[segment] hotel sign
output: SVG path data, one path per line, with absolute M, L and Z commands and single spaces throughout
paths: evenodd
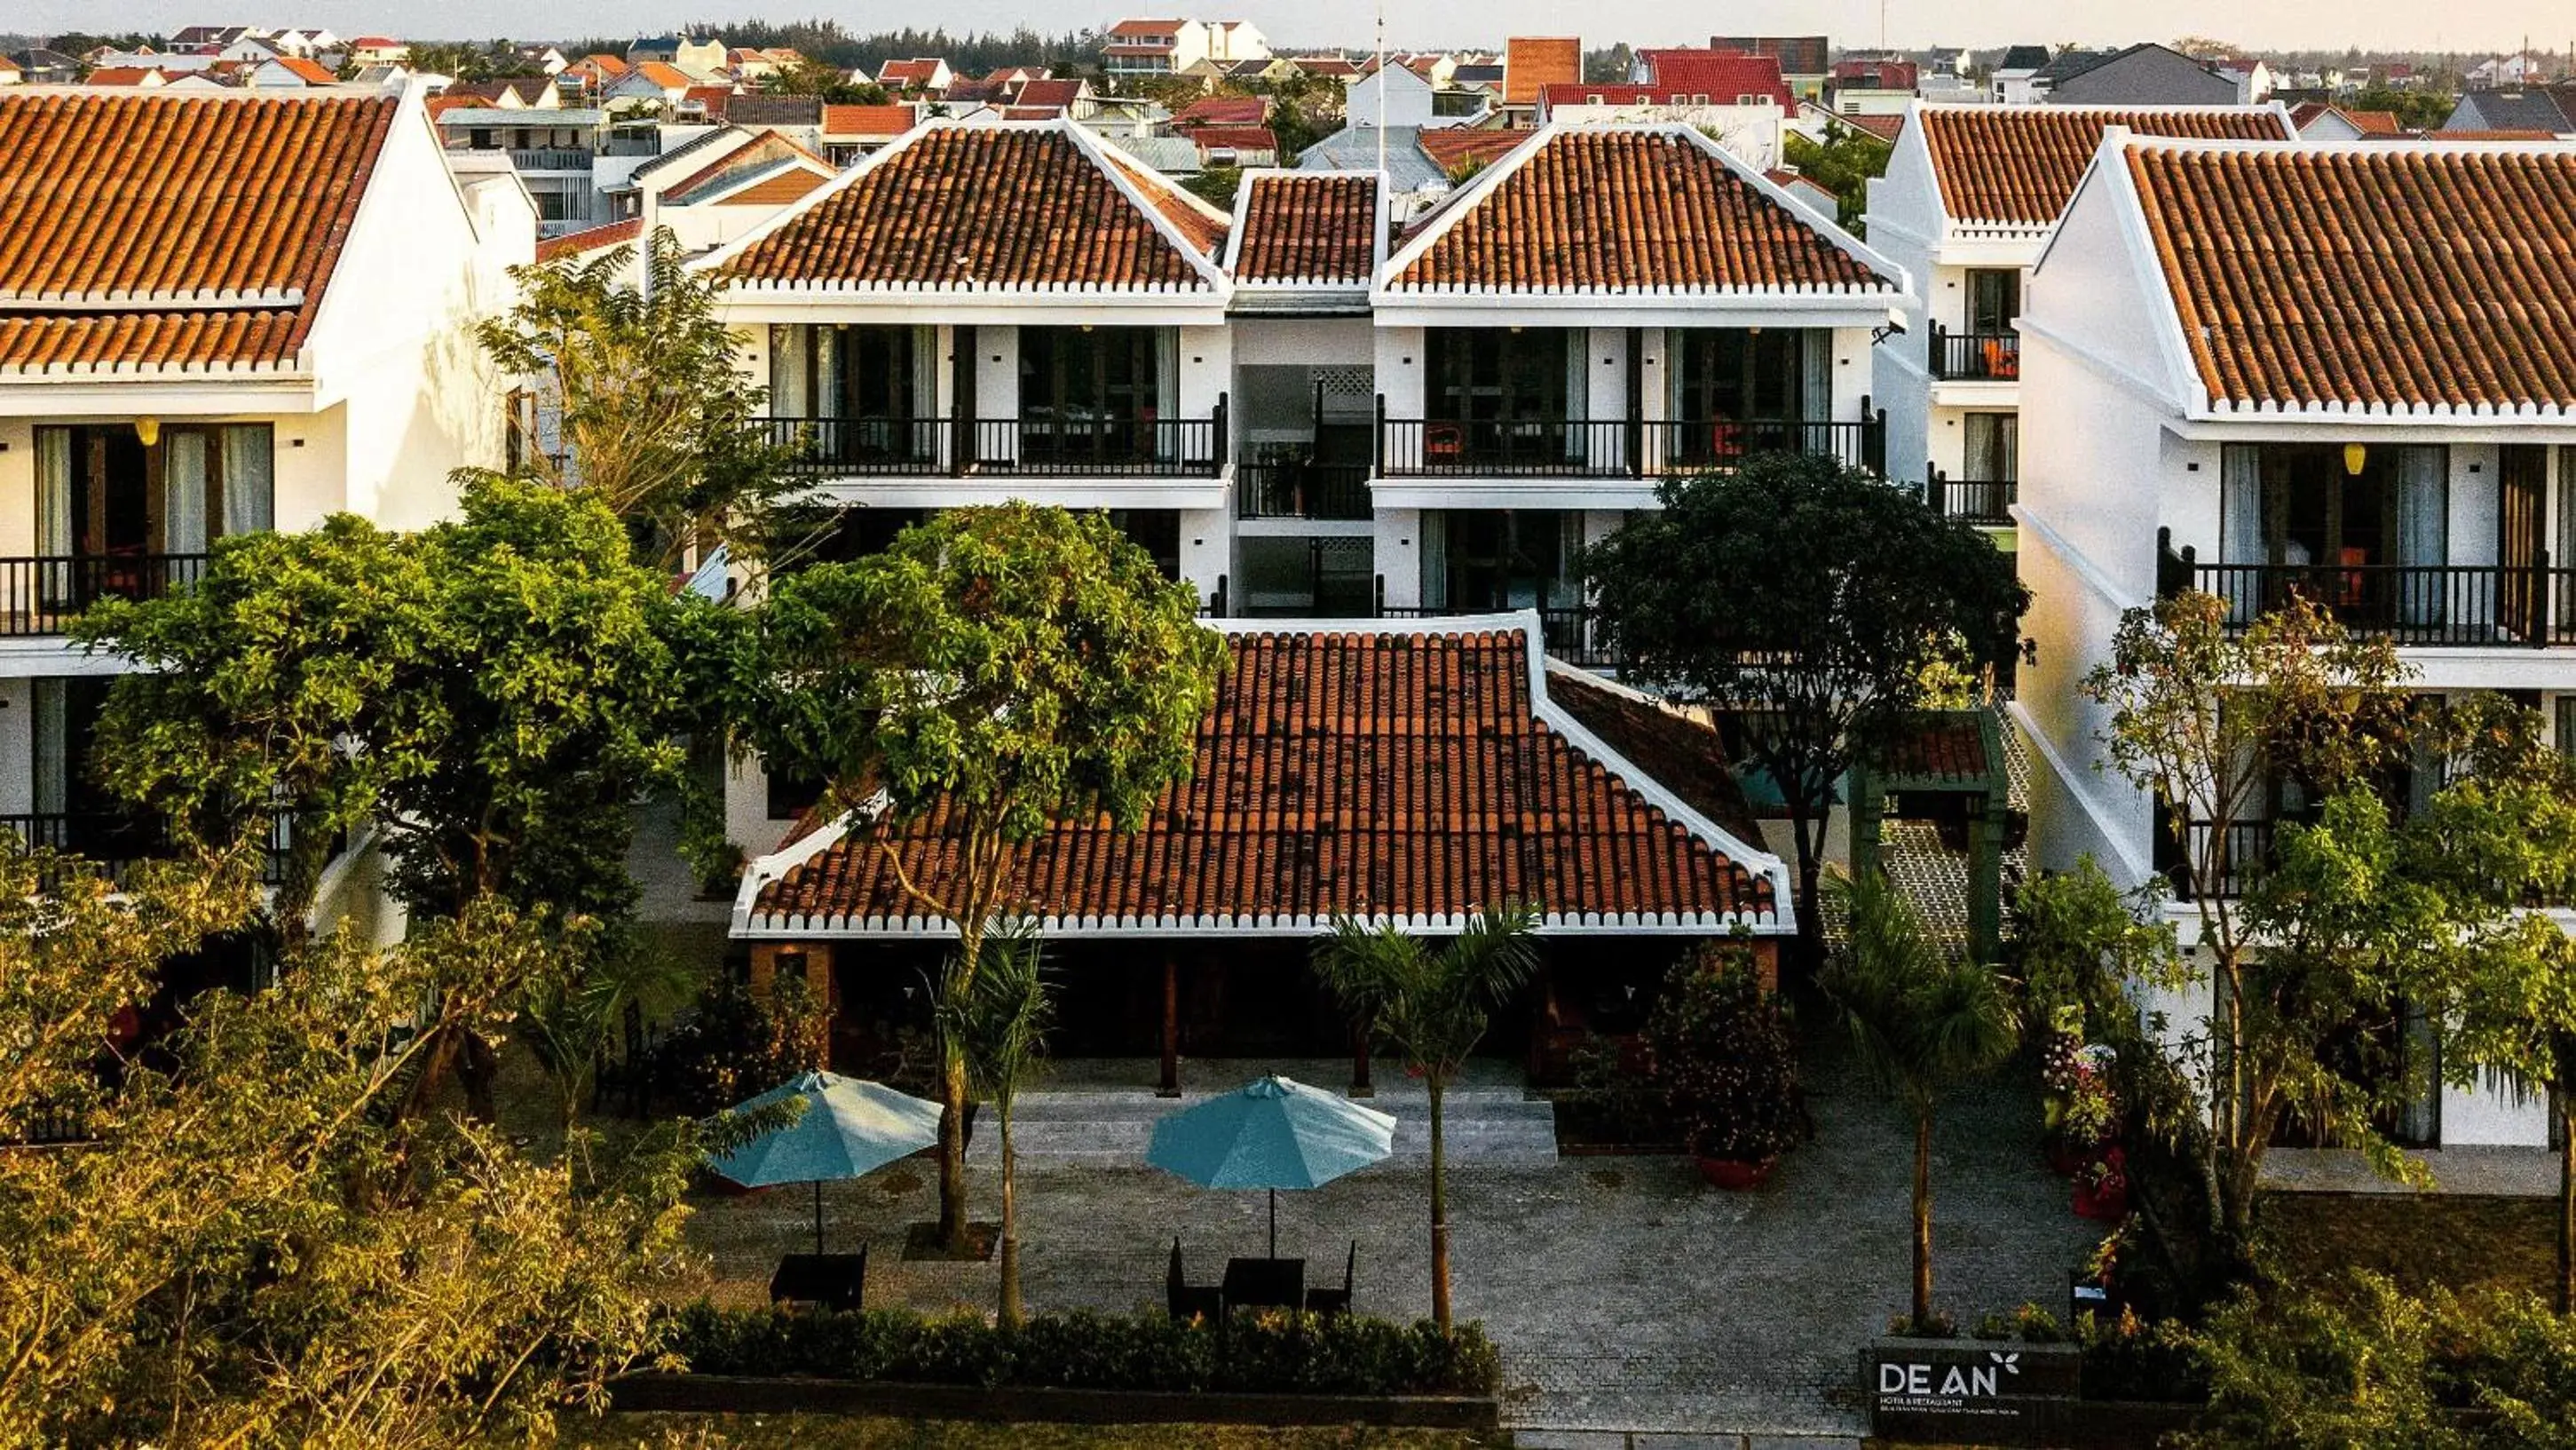
M 1864 1351 L 1864 1389 L 1871 1403 L 1873 1431 L 1882 1437 L 1956 1443 L 2030 1443 L 2046 1429 L 2064 1402 L 2078 1396 L 2079 1357 L 2069 1349 L 2003 1341 L 1886 1339 Z

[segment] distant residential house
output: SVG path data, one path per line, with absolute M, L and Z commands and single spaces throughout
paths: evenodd
M 2031 104 L 2042 98 L 2044 87 L 2038 75 L 2054 58 L 2046 45 L 2012 45 L 2004 51 L 1989 77 L 1990 99 L 1995 103 L 2012 105 Z
M 726 64 L 727 49 L 719 38 L 675 34 L 639 37 L 629 45 L 625 58 L 630 66 L 657 61 L 696 75 L 712 76 Z
M 1916 62 L 1898 59 L 1847 59 L 1835 62 L 1829 80 L 1828 105 L 1838 116 L 1901 115 L 1916 97 L 1921 77 Z
M 41 84 L 57 85 L 74 83 L 81 79 L 82 62 L 76 57 L 44 47 L 33 47 L 10 57 L 18 68 L 21 82 L 32 85 Z
M 1278 162 L 1278 144 L 1275 134 L 1266 126 L 1204 126 L 1188 132 L 1188 138 L 1198 151 L 1204 166 L 1267 167 Z
M 4 86 L 21 84 L 24 79 L 24 71 L 18 62 L 5 56 L 0 56 L 0 86 Z
M 1713 36 L 1708 44 L 1711 50 L 1740 52 L 1774 59 L 1793 95 L 1800 100 L 1821 100 L 1831 71 L 1831 42 L 1827 36 Z
M 1347 88 L 1344 110 L 1348 126 L 1358 128 L 1393 127 L 1426 128 L 1435 124 L 1436 106 L 1433 84 L 1414 70 L 1391 65 L 1381 70 L 1374 69 Z
M 730 84 L 690 85 L 673 108 L 674 118 L 684 120 L 701 120 L 712 123 L 724 123 L 730 120 L 732 105 L 741 99 Z M 792 98 L 810 101 L 818 112 L 820 102 L 813 98 Z
M 801 63 L 802 56 L 791 48 L 781 47 L 762 49 L 736 47 L 727 52 L 725 71 L 736 80 L 749 84 L 778 75 L 791 66 Z
M 541 236 L 584 228 L 607 218 L 599 193 L 596 163 L 607 139 L 608 115 L 597 108 L 505 106 L 479 95 L 451 93 L 433 103 L 431 115 L 452 164 L 461 156 L 497 154 L 526 189 L 535 207 Z
M 1258 126 L 1265 123 L 1268 104 L 1258 96 L 1213 96 L 1196 99 L 1172 115 L 1169 125 L 1175 131 L 1183 131 L 1202 126 Z
M 1044 119 L 1061 115 L 1078 121 L 1088 119 L 1095 108 L 1095 98 L 1088 80 L 1077 78 L 1053 79 L 1029 80 L 1017 87 L 1008 107 L 1014 119 Z
M 2114 52 L 2070 52 L 2057 58 L 2034 79 L 2046 83 L 2043 98 L 2047 103 L 2079 105 L 2243 105 L 2246 83 L 2160 44 L 2142 43 Z
M 206 26 L 191 25 L 174 32 L 169 39 L 170 48 L 176 52 L 194 54 L 216 54 L 246 37 L 257 37 L 267 33 L 254 27 L 238 25 Z
M 2266 61 L 2256 58 L 2230 56 L 2204 61 L 2207 66 L 2236 84 L 2238 104 L 2259 104 L 2283 86 L 2284 77 L 2274 71 Z M 2311 89 L 2323 87 L 2322 78 L 2312 73 L 2303 78 L 2304 84 Z
M 477 82 L 450 82 L 441 93 L 446 96 L 472 98 L 495 109 L 510 110 L 555 107 L 558 102 L 557 86 L 551 77 L 511 77 Z
M 2291 119 L 2303 139 L 2324 142 L 2402 138 L 2405 133 L 2395 112 L 2374 110 L 2352 110 L 2322 102 L 2306 102 L 2290 109 Z
M 285 28 L 273 32 L 266 38 L 281 54 L 310 59 L 346 50 L 344 42 L 328 29 Z
M 291 90 L 335 85 L 338 81 L 336 74 L 312 59 L 299 56 L 279 56 L 249 68 L 243 78 L 243 83 L 253 88 Z
M 1223 68 L 1242 61 L 1267 59 L 1271 53 L 1266 39 L 1252 22 L 1146 18 L 1119 20 L 1105 33 L 1102 68 L 1110 77 L 1145 75 L 1182 75 L 1209 61 Z
M 1768 171 L 1782 164 L 1785 93 L 1775 63 L 1763 57 L 1736 54 L 1725 59 L 1743 68 L 1746 75 L 1732 83 L 1716 83 L 1713 72 L 1691 72 L 1691 88 L 1649 84 L 1555 84 L 1543 89 L 1536 112 L 1539 125 L 1585 125 L 1613 121 L 1635 124 L 1680 123 L 1702 130 L 1757 170 Z
M 348 46 L 349 58 L 361 66 L 406 63 L 410 58 L 411 47 L 402 40 L 381 36 L 364 36 L 351 41 Z
M 793 139 L 805 140 L 819 137 L 826 105 L 819 97 L 746 92 L 730 95 L 722 118 L 731 125 L 755 132 L 776 131 Z
M 916 107 L 902 103 L 874 105 L 826 104 L 822 113 L 819 138 L 824 156 L 835 166 L 846 167 L 901 137 L 919 122 Z
M 1208 22 L 1208 57 L 1223 62 L 1234 62 L 1267 59 L 1271 53 L 1267 39 L 1253 23 L 1247 20 Z
M 1337 55 L 1295 57 L 1295 63 L 1308 75 L 1318 79 L 1342 83 L 1346 86 L 1362 76 L 1361 65 L 1345 56 Z
M 943 58 L 888 59 L 881 64 L 874 79 L 878 84 L 899 95 L 919 94 L 943 96 L 956 85 L 958 78 Z
M 170 77 L 157 68 L 125 66 L 99 67 L 91 71 L 83 83 L 93 87 L 129 89 L 158 89 L 170 84 Z
M 671 64 L 655 60 L 646 60 L 634 64 L 627 72 L 611 81 L 601 94 L 605 100 L 634 100 L 658 102 L 675 109 L 686 99 L 689 91 L 701 83 L 699 79 Z
M 1746 106 L 1770 103 L 1786 114 L 1795 110 L 1802 96 L 1775 57 L 1746 50 L 1679 48 L 1650 48 L 1637 51 L 1633 81 L 1663 95 L 1681 95 L 1685 104 Z
M 2511 131 L 2539 132 L 2554 136 L 2576 135 L 2576 85 L 2522 89 L 2475 90 L 2464 92 L 2436 135 L 2444 136 L 2468 133 Z

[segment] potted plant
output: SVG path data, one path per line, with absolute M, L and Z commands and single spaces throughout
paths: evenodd
M 2129 1188 L 2123 1149 L 2115 1144 L 2107 1148 L 2076 1175 L 2073 1196 L 2074 1211 L 2083 1218 L 2100 1221 L 2119 1221 L 2128 1213 Z
M 1799 1141 L 1802 1121 L 1791 1040 L 1780 1006 L 1760 982 L 1749 953 L 1735 945 L 1696 953 L 1680 965 L 1647 1026 L 1656 1079 L 1706 1182 L 1732 1190 L 1757 1186 L 1771 1177 L 1780 1155 Z
M 2064 1105 L 2046 1142 L 2050 1166 L 2062 1176 L 2074 1176 L 2101 1156 L 2103 1149 L 2119 1140 L 2122 1123 L 2121 1108 L 2110 1077 L 2108 1056 L 2095 1049 L 2085 1049 L 2073 1070 Z

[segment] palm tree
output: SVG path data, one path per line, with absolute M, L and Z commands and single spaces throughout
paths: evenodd
M 1912 1114 L 1915 1130 L 1913 1177 L 1913 1320 L 1920 1327 L 1932 1317 L 1930 1156 L 1936 1108 L 1947 1089 L 1996 1067 L 2014 1050 L 2019 1032 L 1996 973 L 1984 965 L 1953 957 L 1928 939 L 1913 906 L 1878 873 L 1857 878 L 1833 877 L 1827 889 L 1846 914 L 1847 943 L 1822 972 L 1818 982 L 1839 1013 L 1866 1067 Z
M 1534 906 L 1510 906 L 1478 913 L 1456 937 L 1436 951 L 1390 924 L 1375 925 L 1339 916 L 1315 952 L 1316 970 L 1348 1012 L 1426 1082 L 1429 1104 L 1434 1322 L 1445 1335 L 1452 1325 L 1443 1115 L 1446 1088 L 1487 1029 L 1489 1009 L 1510 996 L 1529 977 L 1537 962 L 1532 937 L 1540 918 Z
M 1022 1321 L 1016 1210 L 1013 1116 L 1016 1094 L 1045 1052 L 1045 1037 L 1053 1019 L 1050 987 L 1041 963 L 1040 939 L 1032 923 L 999 925 L 982 940 L 983 965 L 969 980 L 954 1029 L 963 1046 L 974 1091 L 993 1102 L 998 1124 L 1001 1170 L 1000 1321 L 1013 1327 Z

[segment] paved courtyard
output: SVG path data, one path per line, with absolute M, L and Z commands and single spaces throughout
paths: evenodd
M 1533 1429 L 1854 1436 L 1863 1428 L 1855 1386 L 1857 1349 L 1907 1297 L 1909 1127 L 1832 1047 L 1810 1053 L 1807 1080 L 1820 1138 L 1789 1158 L 1766 1189 L 1741 1195 L 1702 1188 L 1686 1159 L 1644 1157 L 1539 1159 L 1504 1151 L 1452 1168 L 1457 1312 L 1483 1321 L 1505 1352 L 1511 1423 Z M 1025 1286 L 1032 1309 L 1159 1305 L 1170 1241 L 1182 1238 L 1193 1280 L 1215 1279 L 1226 1256 L 1263 1251 L 1264 1196 L 1199 1190 L 1155 1171 L 1095 1158 L 1033 1158 L 1021 1171 Z M 2019 1081 L 2000 1081 L 1960 1096 L 1940 1130 L 1935 1165 L 1937 1302 L 1965 1321 L 1985 1310 L 2063 1301 L 2067 1272 L 2099 1235 L 2069 1212 L 2067 1186 L 2040 1167 L 2034 1093 Z M 1312 1193 L 1280 1195 L 1281 1249 L 1335 1278 L 1350 1242 L 1358 1241 L 1357 1309 L 1403 1319 L 1428 1314 L 1427 1179 L 1417 1155 L 1399 1157 Z M 934 1212 L 933 1174 L 924 1162 L 826 1190 L 833 1248 L 870 1244 L 870 1302 L 989 1307 L 993 1267 L 902 1262 L 903 1229 Z M 811 1195 L 797 1187 L 748 1198 L 705 1200 L 694 1233 L 716 1255 L 722 1298 L 755 1303 L 777 1254 L 811 1244 Z M 1420 1115 L 1421 1095 L 1390 1085 L 1378 1101 L 1401 1118 Z M 1240 1080 L 1230 1063 L 1191 1063 L 1193 1087 Z M 992 1172 L 975 1167 L 977 1217 L 998 1212 Z

